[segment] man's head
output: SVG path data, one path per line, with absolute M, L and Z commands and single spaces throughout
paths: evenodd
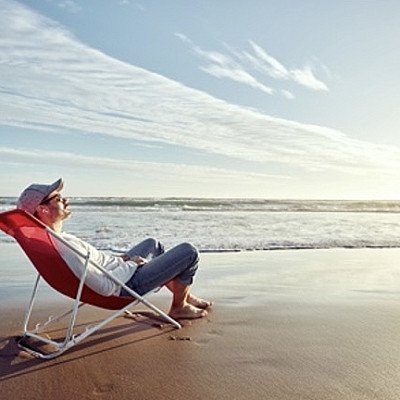
M 62 178 L 53 183 L 48 185 L 44 184 L 32 184 L 23 191 L 17 202 L 17 208 L 24 210 L 34 215 L 45 223 L 50 226 L 59 223 L 68 218 L 71 212 L 68 208 L 68 201 L 62 198 L 59 192 L 61 191 L 64 185 Z

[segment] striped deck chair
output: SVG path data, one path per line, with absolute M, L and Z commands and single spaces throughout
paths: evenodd
M 17 241 L 37 270 L 38 274 L 23 324 L 23 334 L 21 339 L 32 338 L 42 343 L 54 346 L 55 350 L 50 353 L 45 353 L 23 344 L 23 339 L 18 341 L 19 347 L 40 358 L 49 359 L 58 356 L 124 313 L 130 313 L 129 309 L 138 303 L 142 303 L 175 328 L 181 328 L 180 324 L 147 300 L 128 287 L 122 282 L 114 277 L 104 268 L 90 260 L 90 253 L 84 254 L 66 241 L 52 230 L 30 214 L 22 210 L 17 209 L 0 213 L 0 229 Z M 53 289 L 73 299 L 74 303 L 72 309 L 65 313 L 56 317 L 51 317 L 45 322 L 37 325 L 33 330 L 29 331 L 28 327 L 39 284 L 42 277 Z M 124 288 L 132 297 L 103 296 L 95 292 L 85 285 L 86 272 L 89 262 L 99 269 L 117 284 Z M 74 328 L 79 309 L 84 303 L 105 309 L 114 310 L 113 314 L 96 324 L 88 327 L 81 334 L 74 334 Z M 85 259 L 85 269 L 80 279 L 75 276 L 53 245 L 51 237 L 59 240 Z M 41 336 L 38 334 L 51 324 L 61 320 L 69 315 L 70 317 L 64 340 L 56 341 Z

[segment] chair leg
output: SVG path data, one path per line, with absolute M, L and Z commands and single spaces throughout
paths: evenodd
M 136 306 L 138 302 L 135 298 L 134 301 L 124 308 L 117 311 L 97 324 L 89 326 L 81 333 L 77 335 L 72 335 L 73 327 L 71 324 L 73 323 L 72 318 L 67 329 L 67 333 L 64 340 L 60 341 L 56 341 L 42 337 L 33 332 L 26 331 L 22 339 L 17 342 L 18 346 L 24 350 L 37 357 L 43 359 L 51 359 L 60 355 L 70 348 L 79 343 L 87 337 L 94 333 L 110 322 L 124 313 L 129 312 L 129 308 Z M 24 337 L 28 338 L 32 338 L 42 343 L 54 346 L 56 350 L 50 353 L 45 353 L 28 345 L 21 343 L 21 341 Z M 72 333 L 69 338 L 68 333 Z
M 25 317 L 23 323 L 23 332 L 26 333 L 27 331 L 29 322 L 33 307 L 36 297 L 39 283 L 40 279 L 40 274 L 38 274 L 36 279 L 28 308 L 25 314 Z
M 46 353 L 35 349 L 18 341 L 18 346 L 37 357 L 44 359 L 49 359 L 57 357 L 68 349 L 77 344 L 90 335 L 97 331 L 105 325 L 124 313 L 129 313 L 129 309 L 139 302 L 145 305 L 166 321 L 170 323 L 176 328 L 181 328 L 180 324 L 168 315 L 128 287 L 123 283 L 110 276 L 113 280 L 130 293 L 133 297 L 133 301 L 127 306 L 117 311 L 97 324 L 87 327 L 84 332 L 77 335 L 73 334 L 78 311 L 82 304 L 80 301 L 82 291 L 87 272 L 87 267 L 90 260 L 90 253 L 88 252 L 85 257 L 85 268 L 80 281 L 73 308 L 68 312 L 63 314 L 56 319 L 50 318 L 46 323 L 37 325 L 35 330 L 28 331 L 28 324 L 32 311 L 37 292 L 40 276 L 38 275 L 25 319 L 24 324 L 24 337 L 32 338 L 40 342 L 54 346 L 56 350 L 50 353 Z M 60 320 L 64 316 L 71 314 L 71 316 L 64 340 L 60 341 L 56 341 L 37 335 L 39 331 L 53 322 Z M 110 275 L 107 270 L 102 271 L 108 276 Z
M 78 311 L 80 302 L 80 300 L 83 289 L 84 284 L 88 270 L 88 266 L 90 258 L 90 249 L 87 253 L 85 261 L 84 270 L 83 274 L 82 274 L 81 278 L 77 292 L 76 297 L 74 301 L 74 306 L 72 312 L 70 322 L 67 331 L 64 343 L 68 343 L 73 335 L 73 331 Z
M 41 277 L 39 273 L 35 282 L 34 286 L 29 305 L 28 306 L 23 323 L 23 331 L 24 333 L 28 331 L 28 327 L 30 318 L 32 313 L 39 285 Z M 50 316 L 46 322 L 36 324 L 35 329 L 30 332 L 36 333 L 39 332 L 50 325 L 61 320 L 69 315 L 74 311 L 75 307 L 74 307 L 69 310 L 55 317 Z M 79 303 L 76 308 L 80 308 L 86 304 L 84 303 Z
M 50 316 L 46 322 L 37 324 L 35 329 L 31 332 L 35 333 L 39 333 L 52 324 L 58 322 L 64 318 L 68 316 L 74 311 L 74 307 L 69 310 L 59 315 L 54 317 Z M 80 308 L 86 304 L 84 303 L 80 303 L 78 307 L 79 308 Z
M 36 297 L 40 276 L 37 277 L 33 292 L 24 323 L 24 333 L 22 339 L 17 343 L 19 347 L 38 357 L 47 359 L 56 357 L 61 354 L 76 343 L 78 338 L 84 334 L 79 334 L 76 338 L 73 334 L 76 318 L 78 313 L 78 309 L 82 306 L 80 299 L 83 288 L 84 281 L 87 273 L 87 267 L 90 257 L 90 252 L 87 253 L 85 263 L 85 269 L 79 285 L 73 308 L 68 312 L 63 314 L 55 320 L 59 320 L 63 317 L 71 314 L 70 322 L 67 327 L 65 338 L 62 342 L 53 341 L 53 340 L 45 338 L 36 334 L 42 329 L 55 321 L 51 316 L 45 324 L 38 324 L 33 331 L 27 331 L 28 323 L 32 312 L 34 301 Z M 27 337 L 35 339 L 40 342 L 54 346 L 58 349 L 52 353 L 46 354 L 27 345 L 22 344 L 21 341 L 24 337 Z M 95 331 L 92 329 L 91 333 Z
M 96 325 L 88 326 L 85 331 L 77 335 L 73 335 L 76 320 L 79 308 L 85 304 L 80 302 L 80 299 L 87 270 L 90 254 L 88 253 L 86 257 L 85 270 L 78 289 L 73 308 L 67 312 L 62 314 L 56 318 L 50 317 L 47 322 L 41 324 L 37 324 L 33 331 L 28 331 L 28 326 L 37 292 L 40 279 L 40 275 L 37 277 L 24 322 L 24 332 L 22 338 L 17 343 L 19 347 L 37 357 L 44 359 L 49 359 L 54 358 L 60 355 L 70 348 L 98 330 L 111 321 L 126 312 L 129 312 L 129 308 L 137 304 L 138 301 L 135 299 L 127 306 L 122 309 L 115 312 L 113 314 Z M 58 321 L 67 315 L 71 315 L 69 323 L 67 327 L 65 338 L 61 341 L 55 341 L 36 334 L 52 323 Z M 24 338 L 31 338 L 36 340 L 41 343 L 48 344 L 53 346 L 57 349 L 50 353 L 45 353 L 22 342 Z

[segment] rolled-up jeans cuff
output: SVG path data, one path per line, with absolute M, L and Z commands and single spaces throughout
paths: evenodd
M 187 278 L 183 278 L 183 279 L 179 277 L 175 278 L 182 284 L 188 286 L 192 285 L 194 281 L 194 278 L 192 277 Z

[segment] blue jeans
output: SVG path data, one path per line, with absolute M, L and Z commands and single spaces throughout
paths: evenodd
M 197 249 L 189 243 L 182 243 L 171 249 L 165 252 L 164 247 L 160 242 L 152 238 L 149 238 L 140 243 L 127 252 L 130 257 L 139 256 L 149 260 L 146 264 L 139 266 L 132 277 L 126 284 L 130 288 L 140 295 L 142 295 L 164 285 L 171 280 L 176 279 L 181 283 L 185 285 L 192 285 L 193 279 L 198 267 L 199 257 Z M 129 296 L 129 293 L 122 288 L 120 296 Z

